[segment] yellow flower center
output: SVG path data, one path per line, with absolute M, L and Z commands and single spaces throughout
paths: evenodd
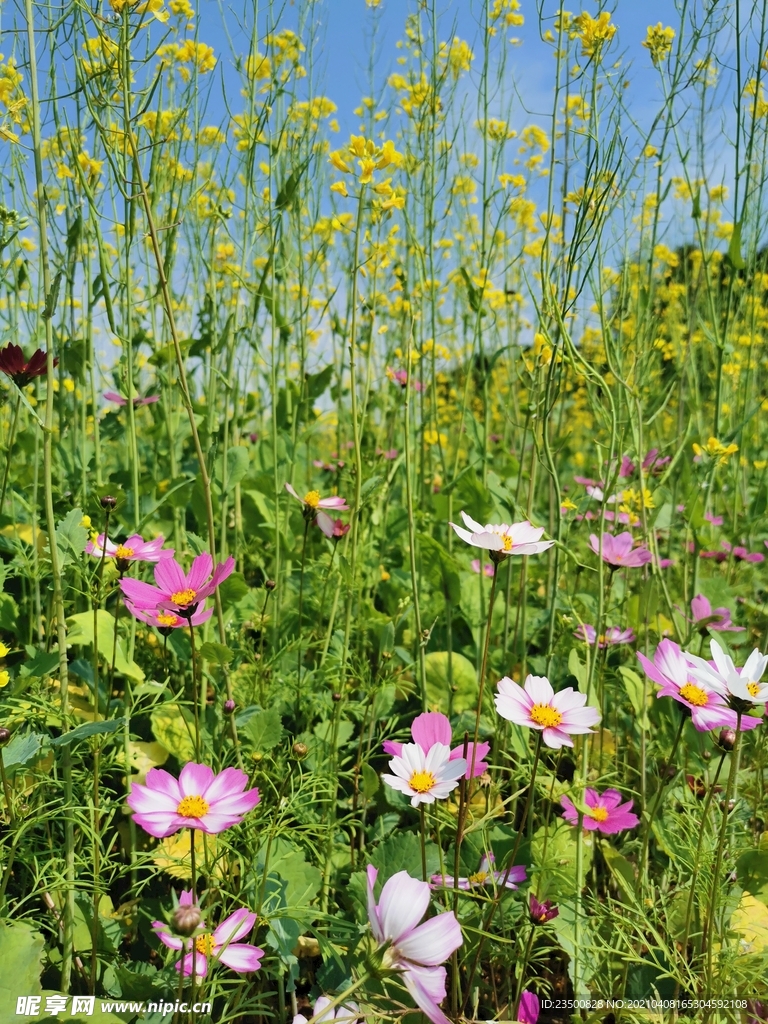
M 746 689 L 752 697 L 756 697 L 760 690 L 760 686 L 757 682 L 751 681 L 746 684 Z
M 121 545 L 117 545 L 119 546 L 115 550 L 115 558 L 122 559 L 129 559 L 133 557 L 135 549 Z
M 195 940 L 195 947 L 198 953 L 207 956 L 213 955 L 215 945 L 213 936 L 209 934 L 204 934 L 199 936 Z
M 178 606 L 188 606 L 194 602 L 196 596 L 196 592 L 193 588 L 188 588 L 171 594 L 171 601 Z
M 470 875 L 468 879 L 469 882 L 475 884 L 483 884 L 487 881 L 488 877 L 488 873 L 483 871 L 479 871 L 474 874 Z
M 511 535 L 505 534 L 502 539 L 503 545 L 503 550 L 506 552 L 511 552 L 513 545 L 513 539 Z
M 427 793 L 436 784 L 436 779 L 434 774 L 425 770 L 420 770 L 413 773 L 409 781 L 410 788 L 417 793 Z
M 680 696 L 689 703 L 697 707 L 703 707 L 708 705 L 708 696 L 705 690 L 690 681 L 680 688 Z
M 535 704 L 531 709 L 530 714 L 531 720 L 536 724 L 544 728 L 548 728 L 557 727 L 562 721 L 562 714 L 554 708 L 547 704 Z
M 164 627 L 171 627 L 176 625 L 179 621 L 179 617 L 173 613 L 169 612 L 160 612 L 157 616 L 157 625 Z
M 603 807 L 595 807 L 586 810 L 586 815 L 599 822 L 604 822 L 608 817 L 608 811 Z
M 311 490 L 303 498 L 304 504 L 314 509 L 318 508 L 321 498 L 320 493 L 315 490 Z
M 194 818 L 202 818 L 209 812 L 209 805 L 200 795 L 190 795 L 184 797 L 177 806 L 177 813 L 183 817 Z

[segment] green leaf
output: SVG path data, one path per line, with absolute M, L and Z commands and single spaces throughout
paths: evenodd
M 768 834 L 762 833 L 759 849 L 749 851 L 741 855 L 736 862 L 736 873 L 739 885 L 763 903 L 768 905 Z
M 219 590 L 223 607 L 226 608 L 238 602 L 250 592 L 242 573 L 234 572 L 220 585 Z
M 741 254 L 742 238 L 742 222 L 740 221 L 734 224 L 732 233 L 727 252 L 727 258 L 732 267 L 737 270 L 744 269 L 746 264 Z
M 586 666 L 581 662 L 578 651 L 574 646 L 570 651 L 568 659 L 568 667 L 569 671 L 578 682 L 579 689 L 583 692 L 586 690 L 588 675 Z
M 101 721 L 87 722 L 60 736 L 50 740 L 51 746 L 66 746 L 94 735 L 115 733 L 125 726 L 124 719 L 114 719 L 107 721 Z
M 419 547 L 422 557 L 422 564 L 429 580 L 433 587 L 441 592 L 446 600 L 455 605 L 459 605 L 461 598 L 460 567 L 457 561 L 438 541 L 426 534 L 418 534 Z
M 214 642 L 207 642 L 202 645 L 199 653 L 202 658 L 209 662 L 213 662 L 222 666 L 229 664 L 232 660 L 235 654 L 227 646 Z
M 368 763 L 363 763 L 362 768 L 363 795 L 367 799 L 373 798 L 380 786 L 379 776 L 375 771 Z
M 630 668 L 621 665 L 619 669 L 630 702 L 643 730 L 648 729 L 650 725 L 647 710 L 647 706 L 650 695 L 650 689 L 639 675 Z
M 265 752 L 271 749 L 281 741 L 283 734 L 283 727 L 279 711 L 275 707 L 260 711 L 250 717 L 245 725 L 241 730 L 239 735 L 243 741 L 249 743 L 256 752 Z
M 83 646 L 92 646 L 94 642 L 94 612 L 82 612 L 68 618 L 68 638 L 71 643 Z M 111 660 L 114 640 L 114 616 L 100 608 L 96 614 L 97 622 L 97 638 L 99 654 L 105 664 L 109 664 Z M 123 675 L 140 682 L 144 680 L 144 671 L 134 662 L 128 660 L 121 640 L 118 636 L 115 664 L 116 671 Z
M 310 402 L 317 401 L 327 389 L 331 381 L 335 368 L 333 362 L 314 374 L 306 374 L 305 381 L 307 396 Z
M 44 743 L 48 737 L 44 735 L 31 732 L 16 733 L 2 751 L 3 761 L 4 766 L 9 775 L 15 774 L 16 770 L 32 763 L 38 756 Z
M 173 703 L 168 703 L 154 710 L 151 715 L 152 731 L 157 741 L 176 757 L 181 764 L 194 760 L 195 755 L 194 740 L 194 721 L 192 713 L 186 708 L 182 708 Z
M 243 446 L 237 446 L 227 450 L 227 468 L 226 491 L 227 494 L 231 493 L 235 487 L 245 476 L 248 471 L 249 465 L 249 450 Z
M 82 509 L 76 508 L 70 511 L 64 519 L 60 521 L 56 529 L 56 542 L 62 566 L 71 563 L 83 553 L 88 539 L 88 533 L 85 527 L 81 525 L 83 518 Z
M 449 671 L 449 652 L 431 652 L 425 657 L 427 699 L 430 709 L 437 710 L 447 714 L 450 710 L 455 714 L 476 707 L 478 692 L 477 675 L 473 665 L 468 659 L 459 653 L 453 652 L 451 658 L 453 693 L 451 694 Z
M 636 901 L 637 882 L 632 864 L 607 842 L 602 842 L 601 851 L 610 871 L 618 886 L 630 905 L 634 905 Z
M 411 874 L 420 876 L 421 862 L 421 840 L 417 834 L 408 832 L 398 832 L 384 840 L 371 855 L 370 861 L 379 871 L 378 884 L 382 883 L 401 870 L 406 870 Z M 434 843 L 428 842 L 426 846 L 427 875 L 439 872 L 439 850 Z
M 43 936 L 26 923 L 17 921 L 0 921 L 0 962 L 2 969 L 0 976 L 0 1005 L 3 1009 L 3 1015 L 10 1015 L 18 996 L 40 995 L 42 991 L 40 980 L 44 942 Z
M 21 664 L 19 672 L 20 676 L 42 678 L 50 674 L 59 667 L 59 656 L 57 651 L 49 652 L 37 649 L 33 645 L 29 645 L 25 648 L 30 659 Z

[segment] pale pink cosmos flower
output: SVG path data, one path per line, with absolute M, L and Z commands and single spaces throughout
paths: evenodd
M 173 611 L 183 616 L 193 614 L 199 604 L 214 593 L 215 589 L 234 571 L 235 561 L 232 557 L 214 567 L 211 556 L 206 552 L 194 558 L 189 573 L 185 574 L 178 562 L 172 558 L 165 558 L 158 562 L 154 571 L 155 585 L 132 579 L 120 579 L 120 587 L 125 597 L 133 607 L 142 610 L 163 609 Z
M 732 698 L 751 704 L 766 704 L 768 700 L 768 683 L 760 681 L 768 666 L 768 655 L 764 655 L 757 649 L 753 650 L 742 668 L 737 668 L 733 661 L 716 640 L 712 639 L 710 643 L 713 664 L 694 656 L 689 656 L 694 665 L 693 672 L 699 681 L 714 687 L 719 686 Z M 742 729 L 746 720 L 750 720 L 748 716 L 742 716 Z M 759 724 L 762 719 L 752 719 Z
M 623 478 L 631 477 L 635 473 L 636 466 L 626 454 L 622 458 L 619 470 L 619 476 Z
M 426 755 L 437 744 L 442 744 L 449 748 L 452 742 L 452 730 L 448 716 L 438 712 L 425 712 L 414 718 L 411 727 L 411 734 L 414 743 L 419 745 Z M 481 776 L 488 768 L 488 764 L 483 760 L 490 750 L 490 744 L 486 742 L 479 742 L 475 751 L 474 743 L 471 741 L 466 744 L 466 755 L 464 751 L 464 744 L 460 743 L 450 751 L 450 760 L 465 759 L 467 766 L 465 778 Z M 388 740 L 383 742 L 383 748 L 386 754 L 397 756 L 402 755 L 403 743 Z
M 634 548 L 634 537 L 628 530 L 615 536 L 609 533 L 602 533 L 602 560 L 614 567 L 639 567 L 651 561 L 652 555 L 648 549 L 642 546 Z M 590 534 L 590 546 L 596 554 L 601 554 L 601 546 L 600 539 L 594 534 Z
M 532 555 L 545 551 L 553 545 L 555 541 L 540 541 L 545 529 L 533 527 L 529 521 L 513 524 L 478 524 L 462 510 L 461 515 L 466 528 L 460 527 L 453 523 L 449 524 L 460 538 L 470 545 L 494 552 L 490 557 L 500 560 L 512 555 Z
M 170 630 L 191 625 L 195 627 L 202 625 L 210 619 L 213 613 L 213 607 L 206 608 L 204 601 L 192 615 L 183 617 L 171 610 L 163 608 L 146 609 L 138 607 L 126 598 L 125 603 L 130 613 L 137 619 L 162 630 Z
M 446 970 L 441 966 L 463 942 L 461 930 L 453 911 L 448 911 L 419 924 L 430 903 L 430 888 L 429 883 L 412 878 L 405 870 L 394 874 L 383 886 L 378 905 L 375 901 L 374 888 L 378 872 L 373 866 L 367 866 L 368 914 L 373 937 L 380 946 L 384 946 L 383 967 L 402 972 L 403 983 L 418 1006 L 434 1024 L 451 1024 L 439 1006 L 446 994 Z
M 666 638 L 658 644 L 652 662 L 639 651 L 637 656 L 646 675 L 661 687 L 655 696 L 672 698 L 688 708 L 694 727 L 701 732 L 723 727 L 736 728 L 737 715 L 726 703 L 727 689 L 721 681 L 714 677 L 700 678 L 697 672 L 706 662 L 682 651 L 676 643 Z M 742 720 L 742 729 L 750 729 L 760 724 L 760 720 L 744 716 Z
M 160 535 L 152 540 L 146 541 L 138 534 L 134 534 L 121 542 L 112 541 L 103 534 L 99 534 L 95 541 L 89 540 L 85 548 L 85 552 L 98 558 L 105 557 L 113 558 L 121 565 L 126 567 L 133 562 L 145 562 L 156 563 L 164 559 L 173 557 L 174 549 L 163 549 L 164 537 Z
M 146 774 L 146 784 L 132 783 L 127 803 L 134 812 L 134 821 L 150 834 L 158 838 L 165 838 L 184 828 L 198 829 L 211 834 L 219 833 L 239 823 L 258 803 L 260 798 L 258 789 L 244 790 L 249 781 L 246 773 L 232 767 L 227 768 L 217 775 L 206 765 L 190 762 L 183 767 L 178 780 L 162 769 L 153 768 Z
M 411 797 L 411 805 L 416 808 L 421 804 L 431 804 L 437 799 L 444 799 L 459 785 L 459 779 L 467 772 L 467 761 L 462 757 L 451 759 L 450 747 L 439 742 L 431 745 L 427 752 L 417 743 L 403 744 L 400 753 L 390 760 L 389 766 L 393 774 L 383 774 L 382 779 L 387 785 Z
M 632 812 L 633 800 L 622 803 L 621 793 L 614 789 L 609 789 L 600 795 L 596 789 L 586 788 L 584 792 L 584 811 L 582 819 L 582 828 L 587 831 L 599 831 L 605 834 L 614 834 L 627 829 L 636 827 L 639 823 L 639 817 Z M 564 809 L 563 818 L 572 825 L 578 825 L 579 812 L 569 797 L 564 795 L 560 801 Z
M 312 1012 L 312 1016 L 317 1024 L 356 1024 L 361 1019 L 362 1015 L 358 1004 L 353 1001 L 333 1007 L 333 1000 L 327 996 L 321 995 L 315 1002 Z M 293 1017 L 293 1024 L 307 1024 L 307 1018 L 300 1013 Z
M 495 704 L 500 716 L 518 725 L 541 731 L 543 742 L 550 748 L 557 749 L 563 746 L 573 746 L 571 735 L 590 733 L 600 720 L 600 712 L 591 706 L 585 707 L 587 696 L 569 687 L 555 693 L 547 677 L 528 675 L 523 688 L 506 676 L 499 681 Z
M 622 630 L 618 627 L 612 626 L 606 629 L 604 634 L 600 635 L 598 646 L 603 649 L 609 646 L 626 644 L 634 642 L 636 638 L 633 628 Z M 594 626 L 587 624 L 581 624 L 574 632 L 574 636 L 584 641 L 590 645 L 594 645 L 597 639 L 597 635 Z
M 205 931 L 205 924 L 201 921 L 201 932 L 187 939 L 174 935 L 165 922 L 154 921 L 152 926 L 161 942 L 169 948 L 184 952 L 183 957 L 173 966 L 187 977 L 193 974 L 198 978 L 206 977 L 210 965 L 220 962 L 238 973 L 248 973 L 259 969 L 265 951 L 253 945 L 239 941 L 251 932 L 258 916 L 244 908 L 240 908 L 228 917 L 211 933 Z M 195 901 L 191 891 L 183 891 L 179 900 L 180 905 L 194 906 Z
M 471 570 L 477 574 L 481 573 L 487 577 L 492 578 L 495 573 L 495 569 L 492 563 L 485 563 L 484 566 L 478 558 L 471 561 Z
M 457 888 L 467 891 L 477 888 L 482 888 L 489 885 L 504 886 L 511 890 L 516 890 L 519 884 L 526 882 L 526 869 L 524 865 L 516 865 L 505 871 L 495 870 L 495 857 L 492 851 L 482 857 L 479 868 L 477 872 L 465 878 L 461 877 L 457 879 L 455 884 Z M 432 886 L 454 888 L 454 877 L 434 874 L 431 879 Z
M 127 405 L 127 398 L 116 392 L 109 391 L 104 393 L 103 397 L 107 400 L 119 406 L 123 406 Z M 142 398 L 136 395 L 132 400 L 135 407 L 149 405 L 159 401 L 159 395 L 153 395 Z
M 302 499 L 290 483 L 285 483 L 285 489 L 295 500 L 302 504 L 303 516 L 307 522 L 315 522 L 327 538 L 334 538 L 335 520 L 323 510 L 330 509 L 337 511 L 348 511 L 349 507 L 344 498 L 337 496 L 322 497 L 317 490 L 308 491 Z
M 744 631 L 745 627 L 741 627 L 732 623 L 730 610 L 726 607 L 718 607 L 713 609 L 709 600 L 703 594 L 698 594 L 691 601 L 691 611 L 694 619 L 688 620 L 694 622 L 698 627 L 704 629 L 708 628 L 715 631 Z

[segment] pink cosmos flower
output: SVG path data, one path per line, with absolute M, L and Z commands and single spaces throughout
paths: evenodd
M 146 610 L 163 609 L 173 611 L 184 617 L 194 613 L 200 603 L 213 594 L 216 589 L 234 570 L 235 560 L 231 557 L 213 569 L 213 562 L 209 553 L 202 553 L 193 560 L 189 573 L 185 574 L 178 562 L 173 558 L 164 558 L 157 563 L 154 572 L 156 585 L 151 585 L 142 581 L 128 578 L 120 580 L 120 587 L 125 597 L 135 609 Z
M 472 571 L 478 574 L 483 573 L 486 577 L 493 578 L 495 571 L 493 564 L 487 563 L 483 565 L 479 559 L 474 559 L 471 563 Z
M 397 383 L 403 389 L 407 388 L 408 380 L 408 374 L 406 370 L 401 368 L 396 370 L 387 366 L 386 371 L 387 376 L 393 383 Z M 420 381 L 411 379 L 411 386 L 415 391 L 420 392 L 424 389 Z
M 721 550 L 719 551 L 715 550 L 709 551 L 702 550 L 700 553 L 700 558 L 712 559 L 719 563 L 725 562 L 727 560 L 728 556 L 726 552 Z
M 602 533 L 602 560 L 614 567 L 639 567 L 651 561 L 652 555 L 648 549 L 642 546 L 634 548 L 634 540 L 632 534 L 627 531 L 615 536 L 609 533 Z M 590 545 L 595 554 L 600 554 L 600 539 L 594 534 L 590 534 Z
M 641 651 L 636 653 L 646 675 L 661 687 L 656 697 L 671 697 L 689 709 L 694 727 L 701 732 L 723 727 L 736 728 L 737 715 L 726 703 L 727 690 L 724 684 L 715 678 L 700 678 L 696 669 L 708 665 L 704 661 L 682 651 L 676 643 L 665 638 L 657 646 L 652 663 Z M 760 724 L 760 720 L 744 716 L 742 720 L 742 730 L 753 728 Z
M 423 712 L 412 721 L 411 732 L 413 742 L 421 747 L 425 754 L 429 752 L 435 744 L 442 744 L 449 748 L 452 741 L 452 730 L 448 716 L 438 712 Z M 450 751 L 450 760 L 466 759 L 467 768 L 465 778 L 481 776 L 488 769 L 488 765 L 484 760 L 490 749 L 490 744 L 486 742 L 479 743 L 475 752 L 474 742 L 467 742 L 466 758 L 464 752 L 464 743 L 459 744 Z M 388 740 L 383 743 L 385 753 L 400 757 L 403 749 L 403 743 Z M 474 759 L 474 772 L 470 774 Z
M 530 555 L 540 553 L 550 548 L 555 541 L 540 541 L 545 529 L 533 527 L 529 521 L 513 524 L 488 524 L 484 526 L 476 522 L 462 510 L 461 515 L 467 529 L 450 523 L 457 535 L 470 545 L 491 551 L 498 561 L 511 555 Z
M 258 789 L 245 790 L 249 776 L 231 766 L 217 775 L 206 765 L 190 762 L 183 767 L 178 780 L 162 769 L 153 768 L 147 773 L 146 784 L 132 783 L 127 802 L 134 812 L 134 821 L 153 837 L 164 838 L 184 828 L 198 829 L 211 834 L 219 833 L 239 823 L 245 815 L 257 805 L 260 799 Z
M 500 716 L 519 725 L 542 731 L 543 742 L 550 748 L 558 749 L 563 746 L 573 746 L 571 735 L 590 733 L 601 717 L 599 711 L 591 706 L 585 707 L 587 696 L 569 687 L 555 693 L 548 678 L 528 675 L 523 688 L 506 676 L 499 682 L 495 703 Z
M 605 834 L 614 834 L 627 829 L 636 827 L 639 823 L 639 817 L 632 812 L 633 800 L 621 803 L 622 796 L 616 789 L 608 789 L 601 795 L 594 789 L 586 788 L 584 792 L 584 802 L 585 806 L 582 822 L 583 830 L 592 831 L 597 830 Z M 578 811 L 569 797 L 564 795 L 560 798 L 564 811 L 562 817 L 572 825 L 578 825 Z
M 495 858 L 492 852 L 490 853 L 482 857 L 479 868 L 477 872 L 465 878 L 458 878 L 455 884 L 457 888 L 464 890 L 471 890 L 489 885 L 504 886 L 512 890 L 516 890 L 519 884 L 526 882 L 526 869 L 524 865 L 513 866 L 510 870 L 500 871 L 494 869 Z M 431 879 L 433 886 L 454 888 L 454 876 L 446 876 L 439 874 L 434 874 Z
M 664 468 L 671 460 L 671 456 L 658 457 L 658 449 L 650 449 L 643 461 L 642 465 L 643 471 L 649 471 L 655 475 L 660 475 Z
M 721 526 L 723 523 L 723 516 L 718 516 L 708 512 L 704 513 L 704 519 L 709 522 L 713 526 Z
M 518 1024 L 537 1024 L 540 1012 L 540 1002 L 538 996 L 530 990 L 525 990 L 521 995 L 516 1016 Z
M 380 449 L 377 452 L 377 454 L 390 461 L 395 460 L 398 456 L 398 450 L 394 448 L 386 450 Z
M 419 924 L 429 905 L 431 888 L 428 883 L 412 878 L 405 870 L 394 874 L 383 886 L 378 905 L 375 901 L 374 888 L 378 872 L 372 865 L 367 867 L 368 897 L 368 915 L 374 940 L 385 947 L 382 966 L 402 972 L 402 980 L 417 1005 L 434 1024 L 451 1024 L 439 1007 L 446 994 L 446 969 L 441 966 L 462 943 L 461 929 L 452 910 Z
M 597 486 L 602 487 L 604 486 L 604 482 L 596 480 L 582 476 L 574 476 L 574 481 L 579 484 L 586 487 L 593 487 Z
M 244 908 L 240 908 L 228 917 L 211 933 L 203 931 L 189 939 L 174 935 L 165 922 L 154 921 L 152 927 L 163 944 L 175 950 L 184 951 L 184 955 L 174 966 L 187 977 L 193 974 L 200 979 L 208 974 L 209 961 L 220 962 L 240 974 L 258 970 L 265 951 L 253 945 L 237 941 L 250 934 L 258 916 Z M 183 891 L 180 897 L 180 905 L 194 905 L 194 898 L 191 891 Z M 204 921 L 200 927 L 205 928 Z
M 307 522 L 315 522 L 327 538 L 331 539 L 334 535 L 336 521 L 323 510 L 332 509 L 336 511 L 348 511 L 349 507 L 344 498 L 337 496 L 322 498 L 317 490 L 308 491 L 302 500 L 290 483 L 286 483 L 285 488 L 291 496 L 303 505 L 303 516 Z
M 434 803 L 436 799 L 443 799 L 459 785 L 459 779 L 467 772 L 467 761 L 462 757 L 451 759 L 451 752 L 447 745 L 436 742 L 426 751 L 417 743 L 403 744 L 399 754 L 390 759 L 389 766 L 393 774 L 383 774 L 382 779 L 387 785 L 411 797 L 411 806 L 416 807 L 423 803 L 427 804 Z
M 717 631 L 744 631 L 745 627 L 740 627 L 732 623 L 730 610 L 724 606 L 713 609 L 708 599 L 703 594 L 698 594 L 691 600 L 691 609 L 694 619 L 688 620 L 693 622 L 700 628 L 704 629 L 708 628 Z
M 549 900 L 539 901 L 535 895 L 529 894 L 529 918 L 533 924 L 545 924 L 559 915 L 559 908 L 553 905 L 552 901 Z
M 140 561 L 154 563 L 166 558 L 172 558 L 174 554 L 174 549 L 163 549 L 164 537 L 160 535 L 152 540 L 146 541 L 138 534 L 131 535 L 125 541 L 117 543 L 107 538 L 103 534 L 99 534 L 95 541 L 89 540 L 85 548 L 85 552 L 101 559 L 103 555 L 115 559 L 121 568 L 127 568 L 130 563 Z
M 331 1006 L 333 1000 L 326 996 L 321 995 L 315 1002 L 312 1012 L 312 1016 L 317 1024 L 357 1024 L 361 1017 L 361 1013 L 358 1004 L 353 1001 L 335 1007 Z M 307 1018 L 300 1013 L 293 1017 L 293 1024 L 306 1024 Z
M 202 625 L 210 619 L 213 613 L 213 608 L 206 608 L 204 601 L 192 615 L 183 617 L 171 610 L 162 608 L 146 609 L 138 607 L 126 598 L 125 603 L 130 613 L 136 618 L 161 630 L 170 630 L 191 625 L 195 627 Z
M 120 406 L 127 406 L 127 399 L 123 396 L 115 392 L 109 391 L 104 393 L 103 397 L 109 401 Z M 159 401 L 159 394 L 142 398 L 138 396 L 133 397 L 133 403 L 135 407 L 143 406 L 155 403 Z
M 624 455 L 622 458 L 619 470 L 619 476 L 623 478 L 631 477 L 634 473 L 636 468 L 635 464 L 631 460 L 628 456 Z
M 598 647 L 603 649 L 608 646 L 626 644 L 634 642 L 636 638 L 632 628 L 622 630 L 618 627 L 613 626 L 607 628 L 599 640 Z M 595 644 L 597 636 L 594 626 L 587 624 L 582 624 L 575 630 L 573 635 L 591 645 Z
M 753 650 L 742 668 L 737 668 L 729 655 L 725 653 L 717 640 L 711 639 L 710 646 L 713 663 L 689 654 L 693 673 L 699 682 L 719 689 L 730 697 L 748 704 L 766 704 L 768 700 L 768 683 L 760 681 L 768 666 L 768 655 L 764 655 L 757 649 Z M 745 725 L 745 722 L 760 724 L 761 719 L 752 719 L 747 716 L 742 716 L 742 728 L 753 728 L 754 724 Z

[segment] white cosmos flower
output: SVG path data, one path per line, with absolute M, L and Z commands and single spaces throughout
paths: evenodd
M 417 807 L 422 803 L 432 803 L 437 799 L 444 799 L 459 783 L 459 779 L 466 773 L 467 763 L 463 756 L 450 760 L 451 748 L 441 743 L 435 743 L 427 752 L 417 743 L 403 744 L 399 755 L 394 756 L 388 764 L 393 774 L 382 775 L 383 780 L 391 787 L 410 796 L 412 806 Z
M 540 541 L 545 529 L 533 527 L 529 521 L 511 524 L 487 524 L 483 526 L 462 511 L 461 515 L 467 529 L 450 523 L 457 535 L 470 545 L 487 550 L 497 552 L 503 558 L 512 555 L 532 555 L 546 550 L 553 545 L 555 541 Z
M 692 674 L 717 689 L 725 688 L 730 695 L 753 704 L 765 704 L 768 700 L 768 683 L 760 682 L 768 664 L 768 657 L 755 648 L 750 655 L 741 669 L 737 668 L 733 661 L 716 640 L 712 638 L 710 646 L 714 667 L 703 659 L 687 654 L 693 663 L 691 670 Z

